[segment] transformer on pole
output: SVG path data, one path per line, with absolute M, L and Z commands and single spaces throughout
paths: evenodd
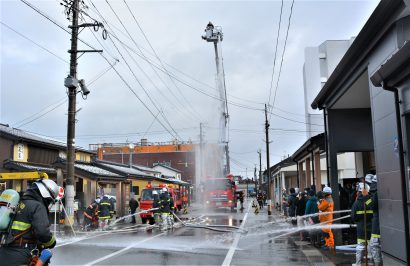
M 230 169 L 229 150 L 227 132 L 226 128 L 228 123 L 228 117 L 229 119 L 227 100 L 225 81 L 223 67 L 221 47 L 217 44 L 223 41 L 223 37 L 222 28 L 218 26 L 215 27 L 210 21 L 205 30 L 205 34 L 201 37 L 208 42 L 212 42 L 214 45 L 216 66 L 217 72 L 217 85 L 219 92 L 219 97 L 221 102 L 220 109 L 220 117 L 219 126 L 220 130 L 219 135 L 219 139 L 220 143 L 224 146 L 223 153 L 225 154 L 226 164 L 224 168 L 226 174 L 230 173 Z

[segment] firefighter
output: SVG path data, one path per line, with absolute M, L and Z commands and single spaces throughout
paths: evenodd
M 161 231 L 165 231 L 169 229 L 169 217 L 171 210 L 170 204 L 171 200 L 168 194 L 168 192 L 166 188 L 163 188 L 161 191 L 159 205 L 159 212 L 161 216 L 161 223 L 159 224 L 159 228 Z
M 334 208 L 334 204 L 332 196 L 332 190 L 329 186 L 325 186 L 322 191 L 324 198 L 320 200 L 318 207 L 318 209 L 322 212 L 333 212 Z M 334 249 L 334 238 L 332 230 L 329 228 L 323 228 L 322 230 L 324 234 L 324 236 L 325 244 L 324 249 Z M 333 215 L 332 213 L 327 213 L 329 214 L 323 214 L 319 215 L 319 219 L 322 224 L 327 225 L 332 225 Z
M 171 193 L 167 192 L 168 196 L 168 202 L 170 210 L 168 216 L 168 229 L 172 229 L 173 228 L 174 220 L 175 207 L 175 203 L 174 201 Z
M 51 232 L 49 226 L 49 221 L 48 217 L 49 213 L 48 206 L 56 201 L 60 200 L 64 195 L 64 189 L 59 187 L 53 180 L 39 180 L 33 183 L 27 190 L 22 197 L 19 204 L 9 232 L 8 233 L 6 243 L 0 247 L 0 265 L 27 265 L 30 263 L 36 263 L 40 255 L 42 262 L 45 254 L 48 253 L 46 260 L 50 260 L 51 254 L 48 249 L 52 249 L 56 244 L 55 236 Z M 39 253 L 44 250 L 41 255 Z
M 239 195 L 239 199 L 241 208 L 239 209 L 243 210 L 244 208 L 243 204 L 244 202 L 244 192 L 242 191 L 240 191 Z
M 159 196 L 157 190 L 154 189 L 152 192 L 153 200 L 153 208 L 160 208 L 160 204 L 161 204 Z M 160 210 L 158 209 L 156 210 L 153 211 L 153 212 L 155 224 L 160 225 L 161 223 L 161 217 Z
M 93 201 L 86 209 L 83 214 L 84 215 L 83 226 L 84 230 L 90 231 L 89 230 L 93 229 L 94 226 L 95 214 L 98 213 L 98 203 L 95 201 Z
M 132 197 L 129 202 L 129 205 L 132 216 L 132 219 L 131 223 L 135 224 L 136 222 L 135 214 L 137 209 L 139 206 L 138 202 Z
M 378 176 L 374 175 L 371 180 L 372 182 L 370 186 L 370 193 L 372 201 L 372 211 L 373 209 L 372 223 L 370 243 L 370 250 L 375 266 L 377 266 L 382 265 L 382 261 L 380 241 L 380 232 L 378 203 L 377 186 L 377 177 Z
M 263 198 L 262 193 L 258 193 L 257 196 L 257 200 L 259 207 L 259 209 L 262 209 L 263 207 Z
M 365 254 L 365 244 L 370 238 L 371 233 L 372 213 L 373 213 L 372 206 L 372 200 L 368 192 L 370 187 L 362 182 L 357 185 L 358 194 L 357 198 L 352 207 L 351 214 L 352 219 L 357 225 L 357 235 L 356 258 L 356 265 L 361 265 L 362 259 Z
M 100 201 L 98 209 L 98 215 L 101 229 L 104 229 L 107 224 L 108 226 L 108 223 L 112 216 L 111 215 L 112 210 L 111 203 L 107 196 L 105 194 L 102 199 Z

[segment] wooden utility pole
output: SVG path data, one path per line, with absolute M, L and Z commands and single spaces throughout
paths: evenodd
M 68 27 L 71 29 L 71 48 L 67 51 L 70 55 L 70 67 L 69 76 L 65 79 L 64 84 L 68 91 L 68 113 L 67 136 L 67 159 L 65 195 L 66 212 L 67 216 L 65 220 L 65 232 L 70 233 L 71 225 L 73 224 L 75 188 L 75 176 L 74 178 L 75 170 L 75 147 L 76 99 L 77 92 L 81 92 L 84 98 L 91 92 L 86 88 L 84 80 L 77 80 L 77 65 L 78 53 L 97 52 L 102 52 L 102 50 L 78 50 L 78 40 L 79 28 L 90 27 L 98 28 L 103 26 L 100 22 L 78 24 L 79 16 L 81 9 L 79 0 L 71 0 L 71 2 L 64 6 L 70 10 L 72 24 Z M 106 31 L 103 29 L 103 38 L 106 39 Z M 78 87 L 82 87 L 80 91 L 78 89 Z
M 68 217 L 65 220 L 65 231 L 69 232 L 70 225 L 73 221 L 74 209 L 74 200 L 75 192 L 74 187 L 75 181 L 74 174 L 75 152 L 75 117 L 76 109 L 77 79 L 77 50 L 78 34 L 79 0 L 73 0 L 72 5 L 71 45 L 71 49 L 69 50 L 70 56 L 70 69 L 69 76 L 73 82 L 70 84 L 66 84 L 68 91 L 68 114 L 67 137 L 67 171 L 65 192 L 66 198 L 65 203 Z
M 272 196 L 271 192 L 270 175 L 271 175 L 270 170 L 270 166 L 269 147 L 269 124 L 267 116 L 267 106 L 265 103 L 265 125 L 266 143 L 266 149 L 267 167 L 267 180 L 268 186 L 267 184 L 268 192 L 268 215 L 271 215 L 271 204 Z

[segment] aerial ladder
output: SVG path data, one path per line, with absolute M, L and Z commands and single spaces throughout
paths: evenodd
M 226 130 L 228 122 L 229 115 L 228 110 L 228 106 L 227 97 L 223 64 L 222 52 L 220 42 L 222 42 L 223 38 L 222 28 L 219 26 L 214 26 L 210 21 L 205 30 L 205 34 L 201 37 L 208 42 L 212 42 L 214 45 L 215 55 L 217 74 L 217 83 L 221 105 L 220 105 L 219 138 L 220 143 L 224 146 L 223 154 L 225 155 L 225 163 L 224 171 L 223 175 L 225 176 L 230 173 L 229 147 L 228 144 L 229 140 L 227 130 Z

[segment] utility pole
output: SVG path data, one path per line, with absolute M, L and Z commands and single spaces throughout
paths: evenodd
M 69 232 L 68 226 L 70 226 L 71 221 L 74 221 L 73 216 L 74 199 L 75 193 L 74 186 L 75 182 L 74 175 L 75 149 L 75 123 L 76 101 L 77 87 L 74 81 L 72 86 L 68 87 L 68 115 L 67 138 L 67 172 L 65 192 L 66 196 L 66 201 L 65 199 L 67 214 L 68 216 L 65 220 L 65 224 L 66 232 Z M 79 0 L 74 0 L 72 3 L 72 24 L 71 28 L 72 32 L 71 37 L 70 62 L 70 76 L 73 80 L 77 80 L 77 50 L 78 32 Z
M 80 85 L 81 91 L 84 100 L 90 92 L 85 85 L 85 81 L 77 79 L 77 58 L 78 53 L 95 52 L 102 52 L 102 50 L 78 50 L 78 36 L 80 27 L 93 27 L 98 29 L 102 24 L 98 22 L 92 23 L 85 23 L 80 25 L 78 24 L 79 12 L 81 12 L 80 1 L 78 0 L 71 0 L 71 2 L 67 1 L 65 7 L 71 11 L 66 14 L 71 14 L 72 25 L 68 26 L 71 28 L 71 47 L 68 53 L 70 53 L 70 67 L 69 76 L 65 79 L 64 84 L 68 91 L 68 113 L 67 136 L 67 163 L 66 168 L 67 175 L 65 181 L 66 181 L 65 192 L 66 200 L 65 198 L 67 216 L 65 220 L 65 232 L 70 233 L 71 224 L 73 223 L 75 187 L 74 169 L 75 157 L 75 135 L 76 95 L 79 91 L 77 90 Z M 106 33 L 104 29 L 103 34 L 103 38 Z
M 246 193 L 247 197 L 249 197 L 249 193 L 248 195 L 249 191 L 249 180 L 247 174 L 247 167 L 246 169 L 246 180 L 247 188 Z
M 256 193 L 258 192 L 257 189 L 257 174 L 256 176 L 257 168 L 255 163 L 254 174 L 254 189 Z
M 262 165 L 261 154 L 261 149 L 258 150 L 259 158 L 259 191 L 261 191 L 262 181 L 262 167 L 261 169 Z
M 129 146 L 129 151 L 130 155 L 129 160 L 129 167 L 132 168 L 133 162 L 133 154 L 135 146 L 133 143 L 130 143 Z
M 230 173 L 229 147 L 228 146 L 229 141 L 227 137 L 227 131 L 226 129 L 228 121 L 229 116 L 228 111 L 228 107 L 226 90 L 224 73 L 223 68 L 223 63 L 219 55 L 221 54 L 220 49 L 220 45 L 217 44 L 223 41 L 223 35 L 221 27 L 215 27 L 210 21 L 205 30 L 205 34 L 201 37 L 208 42 L 212 42 L 214 44 L 215 56 L 217 75 L 217 82 L 219 93 L 219 97 L 221 102 L 220 109 L 220 116 L 219 127 L 220 131 L 219 133 L 220 143 L 225 146 L 223 152 L 225 155 L 225 161 L 224 174 Z
M 268 193 L 268 215 L 271 215 L 271 204 L 272 196 L 271 192 L 270 175 L 270 166 L 269 147 L 269 124 L 267 116 L 267 106 L 265 103 L 265 125 L 266 143 L 266 149 L 267 167 L 267 171 Z
M 204 177 L 203 168 L 204 170 L 203 163 L 204 165 L 204 160 L 203 156 L 204 152 L 203 153 L 204 148 L 203 137 L 203 123 L 200 123 L 200 156 L 200 160 L 199 179 L 196 183 L 198 183 L 195 185 L 199 186 L 199 180 L 201 180 L 202 181 Z

